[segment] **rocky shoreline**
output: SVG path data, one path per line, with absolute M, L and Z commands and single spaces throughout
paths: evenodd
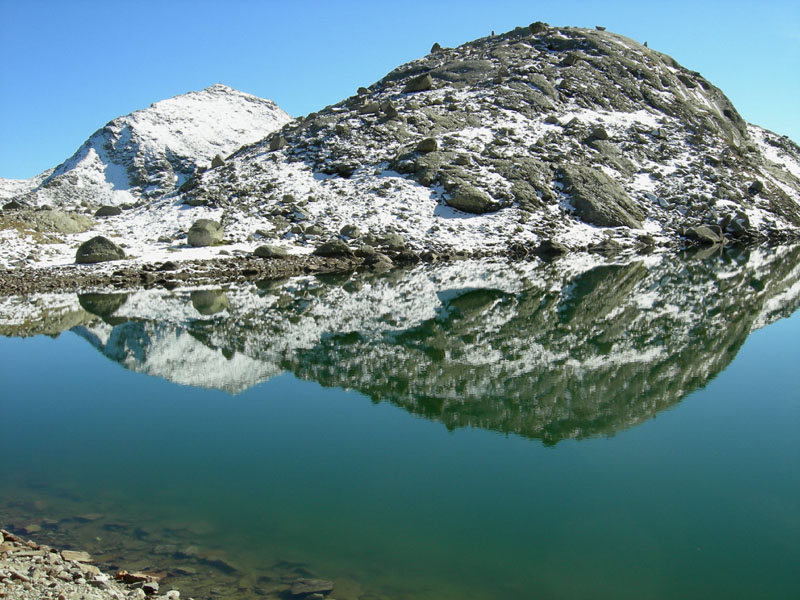
M 169 261 L 149 264 L 133 263 L 104 263 L 93 265 L 70 265 L 46 267 L 28 267 L 0 270 L 0 297 L 36 293 L 82 291 L 106 291 L 124 289 L 162 287 L 168 289 L 183 287 L 277 279 L 307 274 L 332 274 L 364 269 L 379 271 L 423 262 L 432 263 L 456 260 L 488 258 L 524 258 L 523 254 L 514 253 L 513 249 L 500 255 L 479 251 L 470 253 L 436 254 L 431 252 L 417 253 L 406 251 L 388 253 L 378 252 L 365 255 L 353 253 L 335 256 L 301 255 L 285 255 L 274 258 L 261 258 L 253 256 L 231 256 L 203 260 Z M 549 249 L 546 253 L 559 254 L 558 250 Z
M 218 541 L 226 532 L 205 521 L 167 521 L 120 511 L 104 501 L 85 502 L 76 498 L 73 490 L 61 487 L 50 491 L 59 501 L 40 495 L 28 495 L 24 490 L 4 491 L 0 506 L 0 599 L 19 600 L 175 600 L 188 598 L 198 600 L 247 600 L 259 597 L 276 600 L 357 600 L 388 600 L 383 594 L 365 590 L 356 576 L 339 576 L 334 580 L 289 556 L 276 556 L 268 560 L 254 559 L 247 553 L 228 552 Z
M 180 287 L 229 284 L 249 281 L 272 280 L 308 274 L 335 274 L 363 269 L 379 272 L 420 263 L 444 263 L 471 259 L 550 260 L 570 252 L 568 248 L 557 243 L 547 241 L 534 248 L 511 244 L 500 252 L 484 250 L 444 252 L 380 249 L 364 246 L 355 251 L 346 249 L 326 255 L 315 254 L 281 254 L 267 257 L 248 253 L 206 259 L 154 262 L 110 262 L 39 267 L 34 266 L 0 269 L 0 297 L 39 293 L 161 288 L 172 289 Z M 687 239 L 683 245 L 657 246 L 644 241 L 634 249 L 623 248 L 609 240 L 582 248 L 582 253 L 607 255 L 638 254 L 700 247 L 703 251 L 714 252 L 730 245 L 703 239 Z
M 113 576 L 103 572 L 93 564 L 91 555 L 84 551 L 60 550 L 20 537 L 5 530 L 0 530 L 0 598 L 11 600 L 47 599 L 68 600 L 141 600 L 149 596 L 159 600 L 178 600 L 181 592 L 172 589 L 161 594 L 157 575 L 122 571 Z

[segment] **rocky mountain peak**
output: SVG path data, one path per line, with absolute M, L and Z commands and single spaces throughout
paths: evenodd
M 303 204 L 307 228 L 334 236 L 349 221 L 379 237 L 394 233 L 405 236 L 413 247 L 469 249 L 477 242 L 494 248 L 511 245 L 527 251 L 545 243 L 576 249 L 607 246 L 609 240 L 626 247 L 667 243 L 687 236 L 709 241 L 774 239 L 796 236 L 800 227 L 800 151 L 791 141 L 747 124 L 724 94 L 700 74 L 685 68 L 668 56 L 622 36 L 603 30 L 552 27 L 538 23 L 448 49 L 435 44 L 430 54 L 395 69 L 380 80 L 339 103 L 287 124 L 279 133 L 237 153 L 233 162 L 193 182 L 186 198 L 192 204 L 260 211 L 272 217 L 276 236 L 304 242 L 286 221 L 286 197 Z
M 243 144 L 258 140 L 287 122 L 292 118 L 271 101 L 238 91 L 220 83 L 198 91 L 194 91 L 155 103 L 146 108 L 112 120 L 92 135 L 75 154 L 51 172 L 30 180 L 29 189 L 17 194 L 18 201 L 25 205 L 53 205 L 63 208 L 77 208 L 82 206 L 131 204 L 156 198 L 172 192 L 201 167 L 207 167 L 215 156 L 225 157 Z

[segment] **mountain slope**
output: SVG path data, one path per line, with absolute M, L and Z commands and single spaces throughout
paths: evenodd
M 3 180 L 0 188 L 6 197 L 14 196 L 21 204 L 35 206 L 48 205 L 64 208 L 133 204 L 172 192 L 201 166 L 207 167 L 216 154 L 226 156 L 244 144 L 255 142 L 285 124 L 292 118 L 271 101 L 246 94 L 218 84 L 200 91 L 191 92 L 158 102 L 149 107 L 115 119 L 96 132 L 67 160 L 53 170 L 27 181 Z
M 606 31 L 553 27 L 537 23 L 504 34 L 477 40 L 453 49 L 434 47 L 428 56 L 399 67 L 361 93 L 285 126 L 280 133 L 238 152 L 232 161 L 191 181 L 184 199 L 191 204 L 225 209 L 232 228 L 244 232 L 254 217 L 261 219 L 260 228 L 295 245 L 315 245 L 317 238 L 335 236 L 345 224 L 356 224 L 376 241 L 390 233 L 402 234 L 412 248 L 445 251 L 475 249 L 529 251 L 543 243 L 577 249 L 608 246 L 610 239 L 627 247 L 671 243 L 685 236 L 715 235 L 744 240 L 796 238 L 800 229 L 800 148 L 789 140 L 745 123 L 726 96 L 698 73 L 686 69 L 671 58 L 621 36 Z

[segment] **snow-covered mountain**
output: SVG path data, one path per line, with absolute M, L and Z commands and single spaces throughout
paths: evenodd
M 90 210 L 98 204 L 134 204 L 121 215 L 53 234 L 35 218 L 19 219 L 0 213 L 0 265 L 15 267 L 73 263 L 77 244 L 99 234 L 115 240 L 132 260 L 151 262 L 213 257 L 224 248 L 188 248 L 185 232 L 199 217 L 221 222 L 226 253 L 249 253 L 267 241 L 295 253 L 307 253 L 335 237 L 357 248 L 437 254 L 521 255 L 571 251 L 624 251 L 698 243 L 756 242 L 800 239 L 800 147 L 790 140 L 745 122 L 725 95 L 701 75 L 646 45 L 604 30 L 552 27 L 540 22 L 448 49 L 435 44 L 428 55 L 401 66 L 350 98 L 294 121 L 270 103 L 218 86 L 167 101 L 111 123 L 92 137 L 78 153 L 18 199 L 23 203 Z M 214 154 L 234 154 L 204 171 Z M 20 182 L 6 182 L 5 189 L 20 189 Z M 261 117 L 263 128 L 251 126 Z
M 105 205 L 133 205 L 173 192 L 201 167 L 208 167 L 215 156 L 225 157 L 243 145 L 257 141 L 287 123 L 292 118 L 273 102 L 218 84 L 200 91 L 191 92 L 158 102 L 145 109 L 114 119 L 97 131 L 64 163 L 30 180 L 0 180 L 0 197 L 14 198 L 23 205 L 34 206 L 48 205 L 62 209 L 83 209 Z
M 310 276 L 218 290 L 150 290 L 130 294 L 52 295 L 0 300 L 0 335 L 30 335 L 72 329 L 111 359 L 130 369 L 182 384 L 240 392 L 285 371 L 323 385 L 355 389 L 377 401 L 387 401 L 452 427 L 475 426 L 557 442 L 561 439 L 611 433 L 645 420 L 702 386 L 728 365 L 751 331 L 791 314 L 800 304 L 800 248 L 737 250 L 679 257 L 661 253 L 624 262 L 579 254 L 552 262 L 463 261 L 377 275 L 366 273 L 323 278 Z
M 542 244 L 560 244 L 571 249 L 608 246 L 608 240 L 627 246 L 644 246 L 708 234 L 743 240 L 795 238 L 800 230 L 800 148 L 790 140 L 745 123 L 726 96 L 698 73 L 685 68 L 669 57 L 632 40 L 606 31 L 555 27 L 537 23 L 501 35 L 479 39 L 454 49 L 434 47 L 429 55 L 399 67 L 361 93 L 285 127 L 269 139 L 239 151 L 227 165 L 199 176 L 187 196 L 192 202 L 221 207 L 240 214 L 257 212 L 272 217 L 274 234 L 296 243 L 305 241 L 298 229 L 332 237 L 351 222 L 377 237 L 396 232 L 417 249 L 448 250 L 484 248 L 529 251 Z

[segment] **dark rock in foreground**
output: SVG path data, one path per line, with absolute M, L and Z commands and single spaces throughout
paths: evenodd
M 113 242 L 102 236 L 97 236 L 81 244 L 76 254 L 76 263 L 83 264 L 89 264 L 110 261 L 125 259 L 125 254 L 123 250 Z

